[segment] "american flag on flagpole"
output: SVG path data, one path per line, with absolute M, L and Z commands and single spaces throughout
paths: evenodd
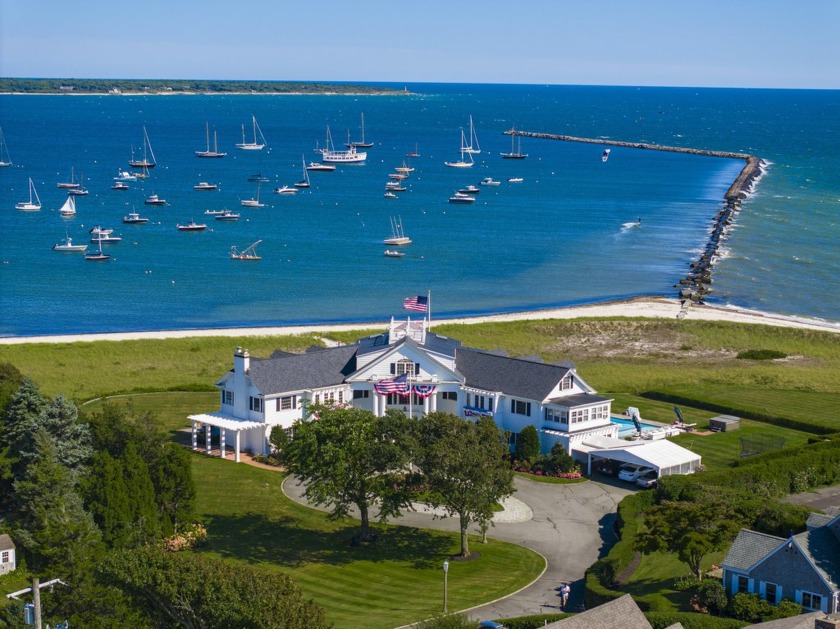
M 421 296 L 416 296 L 408 297 L 403 300 L 403 308 L 406 309 L 426 313 L 428 306 L 428 298 L 425 296 Z
M 406 373 L 397 377 L 388 379 L 382 380 L 374 384 L 374 388 L 377 393 L 383 395 L 390 393 L 406 393 L 408 390 L 408 374 Z

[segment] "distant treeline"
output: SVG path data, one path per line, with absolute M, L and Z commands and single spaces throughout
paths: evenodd
M 98 94 L 107 93 L 166 93 L 170 92 L 187 93 L 301 93 L 315 94 L 330 93 L 355 94 L 393 94 L 402 92 L 391 88 L 367 85 L 335 84 L 306 82 L 272 81 L 173 80 L 99 79 L 84 79 L 0 78 L 0 92 L 57 94 L 66 93 Z

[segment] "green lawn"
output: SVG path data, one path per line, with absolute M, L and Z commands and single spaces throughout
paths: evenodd
M 329 521 L 323 513 L 294 503 L 281 493 L 282 473 L 195 454 L 193 469 L 198 489 L 197 509 L 208 526 L 209 542 L 199 552 L 291 574 L 305 592 L 326 609 L 329 619 L 338 627 L 392 627 L 427 618 L 442 610 L 442 562 L 460 549 L 456 534 L 392 526 L 380 527 L 377 542 L 353 547 L 350 542 L 358 523 L 348 519 Z M 450 611 L 467 608 L 505 595 L 531 582 L 542 570 L 545 562 L 539 554 L 511 544 L 492 540 L 485 545 L 475 536 L 470 544 L 482 557 L 468 562 L 450 561 L 448 594 Z

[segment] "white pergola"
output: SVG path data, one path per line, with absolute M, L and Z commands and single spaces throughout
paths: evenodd
M 235 433 L 235 442 L 234 446 L 235 462 L 240 462 L 240 432 L 256 429 L 264 429 L 266 425 L 261 422 L 244 420 L 218 412 L 188 416 L 192 423 L 192 449 L 198 451 L 198 433 L 203 425 L 205 429 L 206 453 L 210 454 L 212 450 L 211 441 L 211 431 L 212 427 L 220 428 L 220 457 L 224 459 L 226 446 L 225 439 L 226 431 L 231 431 Z

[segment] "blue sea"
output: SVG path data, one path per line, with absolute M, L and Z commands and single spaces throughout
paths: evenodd
M 840 300 L 840 91 L 426 84 L 406 85 L 408 92 L 390 96 L 285 95 L 0 96 L 0 122 L 14 166 L 0 170 L 0 335 L 9 336 L 383 320 L 400 314 L 403 297 L 431 292 L 433 318 L 526 310 L 646 295 L 676 296 L 675 285 L 703 249 L 723 195 L 744 164 L 738 160 L 615 147 L 604 164 L 600 145 L 523 138 L 524 160 L 502 160 L 498 154 L 512 150 L 508 129 L 758 154 L 770 165 L 738 216 L 715 271 L 710 302 L 838 321 Z M 271 191 L 302 179 L 302 160 L 315 161 L 329 125 L 334 143 L 360 139 L 363 113 L 366 139 L 374 143 L 365 164 L 340 166 L 332 173 L 311 172 L 312 188 L 289 197 Z M 100 263 L 50 249 L 67 235 L 84 243 L 95 225 L 113 228 L 123 242 L 105 246 L 112 260 Z M 145 125 L 158 165 L 126 191 L 111 191 L 113 178 L 133 154 L 141 158 Z M 472 169 L 448 169 L 443 162 L 458 159 L 461 128 L 467 129 L 472 115 L 481 150 Z M 83 177 L 91 195 L 77 198 L 77 217 L 67 220 L 57 214 L 66 196 L 55 184 L 70 177 Z M 399 217 L 412 241 L 401 259 L 383 256 L 392 217 Z M 503 184 L 483 188 L 472 206 L 447 203 L 454 190 L 490 176 Z M 415 169 L 397 199 L 384 198 L 384 182 L 404 161 Z M 269 144 L 263 152 L 238 151 L 244 124 L 249 137 L 253 114 Z M 205 122 L 217 133 L 223 160 L 197 159 L 193 152 L 205 148 Z M 14 204 L 28 198 L 28 178 L 32 177 L 44 207 L 39 213 L 16 212 Z M 259 191 L 265 208 L 240 208 L 240 199 L 255 197 L 258 186 L 247 178 L 258 171 L 271 179 Z M 242 249 L 259 239 L 259 262 L 230 260 L 230 246 Z M 242 214 L 238 223 L 217 222 L 203 212 L 227 208 Z M 175 225 L 193 220 L 209 224 L 203 233 L 180 233 Z M 134 209 L 151 220 L 146 225 L 122 225 L 121 218 Z M 163 208 L 143 205 L 152 192 L 169 201 Z M 220 184 L 216 192 L 193 191 L 199 180 Z

